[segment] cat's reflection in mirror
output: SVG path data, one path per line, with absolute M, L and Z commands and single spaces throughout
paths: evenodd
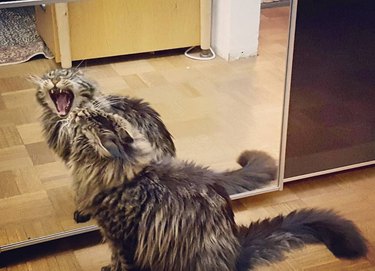
M 147 103 L 139 99 L 128 97 L 102 94 L 95 83 L 89 79 L 77 68 L 70 69 L 54 69 L 41 76 L 31 76 L 30 79 L 37 87 L 36 97 L 43 110 L 41 118 L 45 137 L 49 146 L 66 164 L 69 160 L 71 155 L 71 141 L 66 128 L 68 115 L 77 108 L 83 108 L 90 104 L 103 111 L 120 115 L 138 129 L 144 136 L 144 140 L 148 142 L 156 158 L 167 157 L 175 157 L 176 152 L 172 137 L 156 111 Z M 234 170 L 223 172 L 220 183 L 230 195 L 254 190 L 266 186 L 276 178 L 276 164 L 274 160 L 264 153 L 257 151 L 246 151 L 237 158 L 241 168 Z M 87 222 L 90 218 L 90 214 L 84 214 L 78 209 L 73 215 L 76 222 Z

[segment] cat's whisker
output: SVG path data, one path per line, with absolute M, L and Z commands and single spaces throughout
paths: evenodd
M 76 69 L 78 69 L 84 61 L 87 61 L 85 59 L 81 61 L 75 68 Z M 86 62 L 86 64 L 87 64 L 87 63 Z

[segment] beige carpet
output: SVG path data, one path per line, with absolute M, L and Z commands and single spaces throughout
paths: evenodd
M 0 66 L 20 63 L 25 62 L 37 55 L 43 55 L 47 58 L 53 58 L 52 54 L 36 31 L 34 11 L 33 7 L 16 8 L 0 9 Z

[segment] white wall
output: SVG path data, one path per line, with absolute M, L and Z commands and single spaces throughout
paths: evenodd
M 218 55 L 227 60 L 235 60 L 243 57 L 256 56 L 258 51 L 259 26 L 260 20 L 260 8 L 261 0 L 212 0 L 212 36 L 211 43 L 212 47 Z

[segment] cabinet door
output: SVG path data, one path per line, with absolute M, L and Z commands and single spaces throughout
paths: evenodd
M 290 97 L 287 124 L 287 129 L 285 163 L 285 180 L 291 180 L 373 163 L 375 159 L 375 58 L 374 50 L 375 46 L 375 37 L 373 33 L 375 26 L 375 1 L 337 0 L 300 0 L 294 3 L 297 8 L 297 15 L 295 22 L 294 43 L 294 51 L 289 55 L 292 65 L 289 69 Z

